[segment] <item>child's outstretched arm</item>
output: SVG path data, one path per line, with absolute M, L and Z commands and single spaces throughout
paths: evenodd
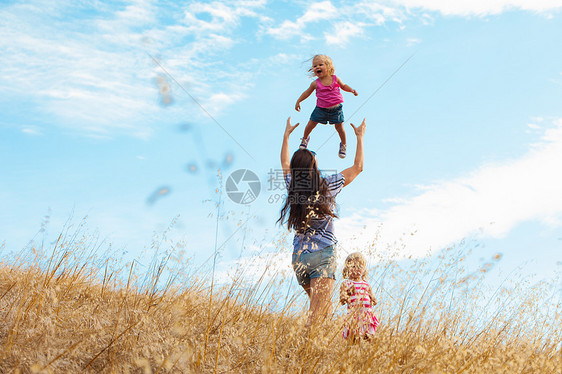
M 310 96 L 314 91 L 316 88 L 316 81 L 313 81 L 307 90 L 304 91 L 301 95 L 297 101 L 295 106 L 295 110 L 300 112 L 300 103 Z
M 343 83 L 339 77 L 337 77 L 338 84 L 340 85 L 341 89 L 347 92 L 353 93 L 355 96 L 359 96 L 358 95 L 357 91 L 353 89 L 349 86 L 348 85 Z

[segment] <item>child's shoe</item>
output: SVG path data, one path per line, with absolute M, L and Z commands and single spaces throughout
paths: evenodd
M 301 141 L 301 145 L 300 143 L 299 149 L 306 149 L 309 141 L 310 140 L 310 136 L 309 135 L 306 139 L 302 138 Z
M 346 157 L 346 145 L 341 143 L 340 144 L 338 156 L 343 159 L 344 158 Z

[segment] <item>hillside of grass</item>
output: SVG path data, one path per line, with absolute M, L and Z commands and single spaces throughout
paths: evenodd
M 134 261 L 121 267 L 95 257 L 93 248 L 76 239 L 61 239 L 49 250 L 30 248 L 27 252 L 0 260 L 0 373 L 9 373 L 379 373 L 562 373 L 560 304 L 545 309 L 544 299 L 554 290 L 550 284 L 519 284 L 517 288 L 496 290 L 493 302 L 475 302 L 480 296 L 477 278 L 461 277 L 455 267 L 459 259 L 452 255 L 435 268 L 416 262 L 406 271 L 392 261 L 381 262 L 370 271 L 373 278 L 386 281 L 373 284 L 378 299 L 377 314 L 381 322 L 373 341 L 350 344 L 341 337 L 345 314 L 334 304 L 336 315 L 307 331 L 304 327 L 305 318 L 302 300 L 291 295 L 281 300 L 277 292 L 287 280 L 238 277 L 229 284 L 215 285 L 208 271 L 193 269 L 187 261 L 177 273 L 164 271 L 171 256 L 155 261 L 149 269 L 140 270 Z

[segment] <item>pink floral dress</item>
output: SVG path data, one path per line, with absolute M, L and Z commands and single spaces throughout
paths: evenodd
M 368 291 L 370 286 L 364 281 L 354 281 L 347 279 L 345 281 L 345 287 L 356 290 L 349 296 L 348 307 L 347 323 L 342 336 L 347 339 L 352 334 L 358 336 L 373 335 L 379 322 L 374 313 L 371 303 L 371 299 Z

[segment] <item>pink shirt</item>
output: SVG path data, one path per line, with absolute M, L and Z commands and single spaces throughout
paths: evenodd
M 337 81 L 336 75 L 332 75 L 333 80 L 331 85 L 327 86 L 323 85 L 320 79 L 317 79 L 316 95 L 317 97 L 317 106 L 321 108 L 326 108 L 334 106 L 344 102 L 343 97 L 340 91 L 340 87 Z
M 353 309 L 362 308 L 371 311 L 372 309 L 371 303 L 371 299 L 368 292 L 369 287 L 368 283 L 362 280 L 358 281 L 354 281 L 347 279 L 345 282 L 348 287 L 354 285 L 355 291 L 350 297 L 348 305 L 348 309 Z
M 347 279 L 344 281 L 347 287 L 354 286 L 355 292 L 351 295 L 347 304 L 348 308 L 348 323 L 344 330 L 343 335 L 347 340 L 351 333 L 362 336 L 366 334 L 374 335 L 379 322 L 375 315 L 371 303 L 371 299 L 368 292 L 369 287 L 368 283 L 362 280 L 354 281 Z

